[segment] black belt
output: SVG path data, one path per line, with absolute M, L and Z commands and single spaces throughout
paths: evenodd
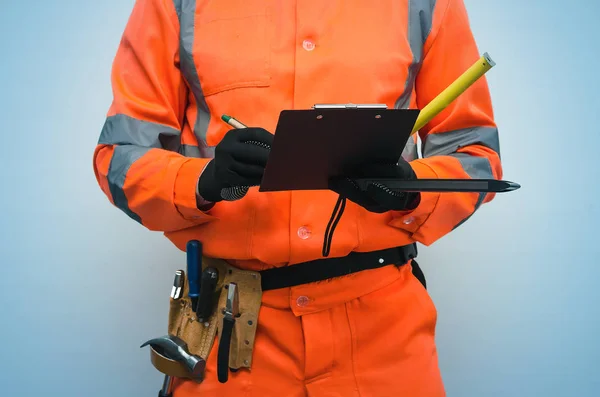
M 379 268 L 392 265 L 401 266 L 412 260 L 413 264 L 413 274 L 424 284 L 418 274 L 422 274 L 414 259 L 417 254 L 416 244 L 409 245 L 365 253 L 353 252 L 344 257 L 320 259 L 287 266 L 260 271 L 261 277 L 262 290 L 264 291 L 295 286 L 324 280 L 351 274 L 364 270 Z M 235 321 L 231 322 L 224 321 L 221 341 L 219 347 L 217 362 L 217 370 L 219 382 L 223 383 L 227 381 L 229 371 L 236 372 L 228 367 L 230 340 Z
M 287 266 L 260 271 L 263 291 L 289 287 L 335 278 L 366 270 L 379 268 L 390 265 L 402 266 L 417 256 L 417 250 L 414 244 L 371 252 L 353 252 L 344 257 L 320 259 Z M 413 261 L 413 272 L 417 273 L 414 268 L 417 264 Z

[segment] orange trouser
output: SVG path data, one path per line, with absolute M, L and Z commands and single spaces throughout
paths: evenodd
M 200 385 L 189 381 L 175 383 L 174 397 L 243 396 L 270 397 L 335 397 L 388 397 L 439 397 L 445 394 L 439 369 L 434 338 L 437 312 L 425 289 L 413 275 L 410 264 L 401 267 L 391 266 L 361 272 L 328 281 L 264 292 L 251 369 L 230 373 L 228 383 L 218 383 L 216 372 L 217 342 L 208 358 L 206 378 Z

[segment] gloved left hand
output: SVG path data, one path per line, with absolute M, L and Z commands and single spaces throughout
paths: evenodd
M 418 178 L 409 163 L 402 159 L 397 164 L 370 164 L 359 167 L 346 173 L 346 177 L 333 179 L 329 183 L 330 189 L 340 195 L 374 213 L 382 213 L 393 210 L 395 211 L 412 210 L 416 208 L 420 201 L 420 192 L 395 192 L 383 185 L 370 183 L 366 191 L 361 190 L 352 178 L 390 178 L 408 180 L 414 180 Z

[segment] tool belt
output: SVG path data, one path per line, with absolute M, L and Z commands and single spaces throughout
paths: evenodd
M 180 342 L 180 349 L 185 349 L 186 353 L 205 363 L 218 336 L 219 340 L 217 358 L 217 374 L 220 382 L 226 382 L 229 370 L 235 371 L 241 368 L 250 368 L 259 312 L 264 291 L 295 286 L 325 280 L 358 272 L 390 265 L 400 266 L 415 258 L 417 253 L 415 244 L 366 253 L 352 253 L 346 257 L 321 259 L 257 272 L 238 269 L 220 259 L 203 257 L 202 268 L 213 268 L 217 270 L 218 276 L 216 287 L 208 299 L 212 304 L 209 317 L 200 321 L 192 307 L 192 302 L 188 295 L 189 284 L 186 277 L 181 293 L 171 297 L 168 319 L 168 331 L 169 337 Z M 190 372 L 189 365 L 173 360 L 157 346 L 147 342 L 150 346 L 151 361 L 156 369 L 166 375 L 178 378 L 188 378 L 200 383 L 203 379 L 204 367 L 199 371 Z M 424 285 L 424 277 L 413 260 L 413 268 L 417 277 Z

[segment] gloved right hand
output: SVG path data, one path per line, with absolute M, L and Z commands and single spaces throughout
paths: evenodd
M 198 192 L 205 200 L 215 203 L 224 199 L 221 194 L 222 189 L 231 187 L 252 186 L 260 185 L 273 140 L 273 134 L 261 128 L 244 128 L 242 129 L 233 129 L 227 132 L 215 149 L 215 155 L 205 168 L 198 182 Z

